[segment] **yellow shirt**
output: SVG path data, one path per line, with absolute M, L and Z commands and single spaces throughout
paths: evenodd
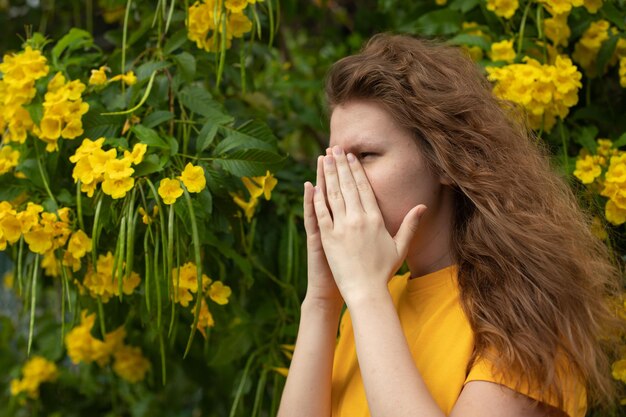
M 388 285 L 415 364 L 435 401 L 446 415 L 450 413 L 466 382 L 477 380 L 496 382 L 515 389 L 514 381 L 501 380 L 492 374 L 489 363 L 479 360 L 467 375 L 466 368 L 472 353 L 474 340 L 470 324 L 460 305 L 456 264 L 418 278 L 409 280 L 410 273 L 394 277 Z M 347 310 L 341 321 L 339 339 L 335 352 L 332 381 L 332 417 L 370 417 L 356 354 L 351 318 Z M 586 410 L 586 398 L 583 386 L 572 381 L 567 382 L 572 391 L 564 392 L 564 410 L 571 417 L 584 417 Z M 541 399 L 537 393 L 521 392 L 536 399 Z

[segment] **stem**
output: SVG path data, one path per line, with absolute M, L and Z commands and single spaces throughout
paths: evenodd
M 518 45 L 517 55 L 521 54 L 523 40 L 526 22 L 529 10 L 533 0 L 529 0 L 525 8 L 521 22 L 520 27 Z
M 50 199 L 54 202 L 55 208 L 58 208 L 58 204 L 51 191 L 47 180 L 47 176 L 43 168 L 40 157 L 37 144 L 35 144 L 34 148 L 36 153 L 36 157 L 39 170 L 45 188 L 48 195 Z

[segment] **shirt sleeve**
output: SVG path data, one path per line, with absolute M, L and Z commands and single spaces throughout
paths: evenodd
M 530 389 L 527 383 L 517 383 L 518 381 L 509 376 L 503 376 L 494 372 L 491 362 L 483 358 L 479 358 L 470 371 L 465 381 L 465 384 L 471 381 L 484 381 L 497 383 L 520 393 L 538 401 L 546 403 L 554 407 L 561 409 L 570 417 L 584 417 L 587 409 L 586 391 L 584 385 L 573 375 L 566 376 L 563 380 L 563 407 L 558 407 L 558 402 L 556 396 L 552 395 L 546 395 L 540 391 Z

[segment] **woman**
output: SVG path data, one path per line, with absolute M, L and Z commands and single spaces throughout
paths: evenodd
M 546 155 L 511 104 L 496 100 L 478 68 L 459 49 L 441 43 L 404 36 L 378 35 L 371 39 L 360 54 L 341 59 L 330 69 L 326 91 L 331 113 L 329 150 L 318 159 L 317 186 L 305 183 L 304 212 L 308 251 L 308 282 L 296 346 L 278 416 L 547 416 L 584 417 L 588 403 L 606 402 L 613 396 L 607 361 L 598 341 L 607 324 L 614 325 L 605 297 L 617 288 L 617 271 L 608 261 L 606 247 L 591 234 L 587 223 L 566 183 L 550 170 Z M 390 279 L 405 260 L 410 272 Z M 340 314 L 344 301 L 347 307 L 336 339 Z

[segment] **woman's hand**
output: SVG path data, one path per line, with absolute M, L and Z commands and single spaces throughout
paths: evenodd
M 396 235 L 392 237 L 386 229 L 385 224 L 373 191 L 361 164 L 352 153 L 346 156 L 342 148 L 336 146 L 332 149 L 332 153 L 323 157 L 323 163 L 318 163 L 318 172 L 323 171 L 325 191 L 319 185 L 315 187 L 313 201 L 323 248 L 331 270 L 341 294 L 349 306 L 351 299 L 365 297 L 387 289 L 387 282 L 404 260 L 421 216 L 426 209 L 425 205 L 418 205 L 407 213 Z
M 306 299 L 310 301 L 317 302 L 328 303 L 330 307 L 341 307 L 343 301 L 337 287 L 327 260 L 322 243 L 313 201 L 314 193 L 314 186 L 309 182 L 304 183 L 304 223 L 307 236 L 307 267 L 308 279 Z M 317 163 L 317 178 L 316 183 L 319 188 L 325 190 L 322 164 L 324 156 L 319 156 Z

